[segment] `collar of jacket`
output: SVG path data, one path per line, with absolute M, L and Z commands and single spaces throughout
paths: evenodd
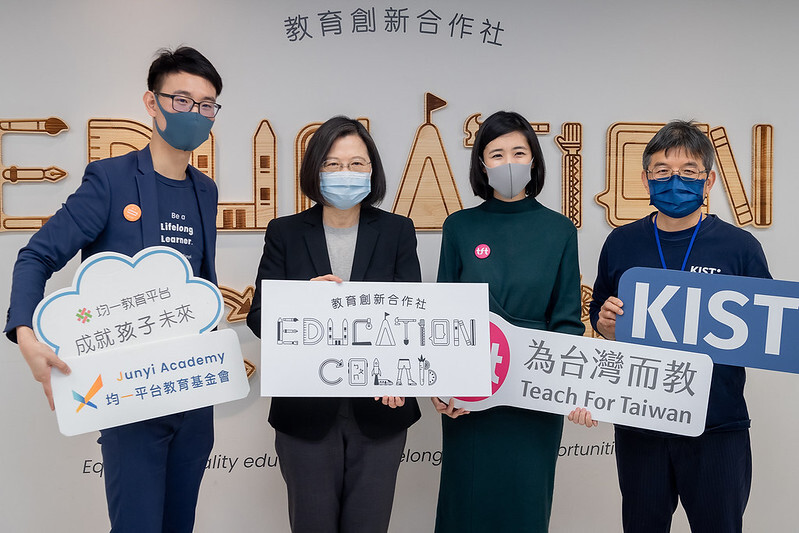
M 379 209 L 369 206 L 362 206 L 360 211 L 359 222 L 355 251 L 350 279 L 352 281 L 364 281 L 366 272 L 380 235 L 379 229 L 375 225 L 379 217 Z M 329 274 L 332 270 L 330 264 L 322 218 L 322 206 L 317 204 L 304 212 L 307 226 L 304 236 L 308 251 L 315 269 L 319 275 Z

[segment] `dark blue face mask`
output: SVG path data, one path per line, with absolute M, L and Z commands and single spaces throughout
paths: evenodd
M 694 212 L 701 207 L 704 199 L 704 187 L 707 180 L 696 180 L 686 181 L 673 174 L 669 180 L 661 181 L 649 180 L 650 204 L 655 206 L 657 210 L 672 218 L 682 218 Z
M 163 131 L 155 121 L 155 126 L 160 136 L 171 146 L 176 149 L 186 151 L 193 151 L 203 143 L 208 137 L 214 121 L 196 112 L 167 112 L 161 105 L 156 95 L 156 102 L 166 120 L 166 127 Z

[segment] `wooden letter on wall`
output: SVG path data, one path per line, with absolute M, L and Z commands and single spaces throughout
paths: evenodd
M 0 232 L 14 230 L 37 230 L 46 222 L 49 216 L 10 216 L 5 213 L 5 206 L 3 202 L 3 186 L 27 182 L 38 182 L 43 181 L 56 182 L 67 176 L 67 172 L 56 166 L 44 167 L 30 167 L 4 166 L 2 160 L 2 137 L 6 134 L 46 134 L 54 137 L 69 128 L 61 119 L 54 117 L 45 119 L 0 119 Z
M 463 130 L 464 134 L 463 144 L 465 148 L 473 148 L 475 137 L 482 123 L 480 119 L 481 115 L 480 113 L 476 113 L 469 116 L 464 122 Z M 550 133 L 550 124 L 547 122 L 530 122 L 530 126 L 537 135 Z
M 152 133 L 151 128 L 139 122 L 125 119 L 89 119 L 88 124 L 88 158 L 89 162 L 112 157 L 120 156 L 135 150 L 141 150 L 149 143 Z M 214 136 L 212 132 L 208 139 L 192 153 L 190 164 L 213 179 L 215 179 L 215 161 Z
M 572 221 L 576 228 L 581 228 L 582 224 L 582 157 L 580 153 L 582 149 L 582 124 L 574 122 L 567 122 L 562 124 L 562 133 L 554 139 L 562 153 L 562 213 Z
M 773 129 L 771 125 L 760 124 L 753 127 L 752 152 L 752 191 L 753 203 L 749 202 L 736 161 L 728 140 L 726 129 L 722 126 L 714 128 L 709 132 L 713 142 L 721 178 L 738 226 L 752 224 L 758 227 L 767 227 L 771 225 L 773 192 L 772 185 L 772 171 Z
M 757 227 L 769 227 L 772 223 L 773 197 L 773 125 L 759 124 L 753 127 L 752 152 L 752 204 L 755 216 L 753 225 Z
M 585 327 L 584 336 L 589 337 L 598 338 L 602 336 L 594 330 L 591 324 L 589 311 L 590 309 L 590 303 L 592 299 L 592 294 L 593 290 L 591 286 L 581 284 L 581 320 Z
M 262 231 L 271 219 L 277 216 L 276 177 L 276 137 L 268 120 L 262 120 L 253 137 L 253 172 L 252 176 L 253 196 L 248 202 L 219 202 L 216 223 L 217 229 L 223 231 Z M 88 126 L 88 159 L 92 161 L 122 155 L 131 151 L 143 149 L 149 142 L 152 134 L 151 128 L 139 122 L 123 119 L 91 119 Z M 215 138 L 212 131 L 207 140 L 192 152 L 190 163 L 199 170 L 215 180 Z
M 252 178 L 253 196 L 250 202 L 233 202 L 219 203 L 216 225 L 219 230 L 244 231 L 264 230 L 269 221 L 277 216 L 276 136 L 268 120 L 262 120 L 259 125 L 253 137 L 253 171 Z
M 620 122 L 610 125 L 607 136 L 606 169 L 606 190 L 595 196 L 595 201 L 605 208 L 607 222 L 613 227 L 618 227 L 639 219 L 652 212 L 654 208 L 649 203 L 649 196 L 641 181 L 642 163 L 643 152 L 647 144 L 659 129 L 666 125 L 662 123 L 626 123 Z M 709 134 L 708 124 L 696 124 L 704 133 Z M 703 212 L 707 213 L 708 205 L 706 202 L 703 206 Z
M 605 207 L 607 221 L 612 226 L 617 227 L 641 218 L 654 210 L 649 204 L 649 197 L 641 182 L 642 157 L 645 146 L 664 123 L 615 123 L 607 130 L 606 189 L 595 197 L 596 202 Z M 729 142 L 726 130 L 722 125 L 712 129 L 706 124 L 696 124 L 711 140 L 714 147 L 719 174 L 737 225 L 742 226 L 750 224 L 760 227 L 769 227 L 772 221 L 773 179 L 773 126 L 760 123 L 753 128 L 752 151 L 752 187 L 753 203 L 748 201 L 742 178 Z M 702 210 L 707 213 L 710 207 L 706 201 Z
M 228 322 L 235 322 L 245 320 L 251 307 L 255 290 L 255 286 L 247 286 L 242 293 L 232 288 L 220 285 L 219 288 L 224 300 L 225 305 L 231 309 L 226 318 Z
M 463 207 L 439 131 L 431 119 L 432 112 L 447 105 L 445 101 L 430 93 L 425 93 L 425 122 L 418 128 L 393 205 L 392 212 L 409 217 L 413 220 L 416 230 L 431 231 L 440 230 L 444 221 L 447 216 Z

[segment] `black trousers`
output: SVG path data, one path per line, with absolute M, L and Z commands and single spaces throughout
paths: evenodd
M 752 458 L 748 429 L 705 433 L 698 437 L 664 437 L 616 427 L 615 432 L 618 475 L 622 498 L 622 518 L 624 533 L 668 533 L 679 496 L 693 533 L 741 533 L 744 511 L 750 494 L 752 471 Z
M 287 486 L 290 525 L 293 533 L 385 533 L 388 529 L 393 503 L 396 478 L 407 434 L 406 429 L 384 439 L 372 439 L 363 435 L 349 411 L 344 408 L 329 432 L 322 440 L 314 441 L 294 437 L 278 431 L 275 441 L 281 471 Z

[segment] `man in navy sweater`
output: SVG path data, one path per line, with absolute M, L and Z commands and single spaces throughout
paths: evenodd
M 692 122 L 673 121 L 662 128 L 646 146 L 643 157 L 642 181 L 657 211 L 637 221 L 616 229 L 608 236 L 601 252 L 590 310 L 592 326 L 605 338 L 615 340 L 616 317 L 623 313 L 623 303 L 617 296 L 620 276 L 628 269 L 637 266 L 766 278 L 771 278 L 760 243 L 749 233 L 724 222 L 714 215 L 703 215 L 701 207 L 715 180 L 713 147 L 710 141 Z M 752 462 L 749 435 L 750 420 L 743 394 L 746 375 L 744 368 L 715 364 L 704 433 L 697 437 L 686 437 L 620 426 L 615 427 L 617 469 L 622 498 L 622 518 L 625 533 L 649 533 L 668 532 L 679 497 L 694 533 L 711 532 L 741 532 L 743 515 L 750 491 Z

